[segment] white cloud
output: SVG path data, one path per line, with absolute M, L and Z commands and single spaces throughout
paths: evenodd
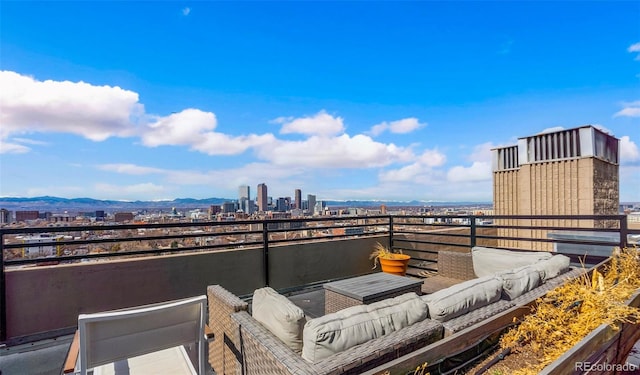
M 382 133 L 387 130 L 393 133 L 400 134 L 404 134 L 409 133 L 419 128 L 426 126 L 427 124 L 420 123 L 417 118 L 411 117 L 412 118 L 407 118 L 390 122 L 383 122 L 379 124 L 374 125 L 369 132 L 370 135 L 376 136 Z
M 640 60 L 640 42 L 638 42 L 628 47 L 627 51 L 631 53 L 638 53 L 638 54 L 635 59 L 636 60 Z
M 425 150 L 422 155 L 418 158 L 418 162 L 422 165 L 432 168 L 441 166 L 445 164 L 446 160 L 446 155 L 437 150 Z
M 309 135 L 330 136 L 341 134 L 343 133 L 345 129 L 342 118 L 330 115 L 323 110 L 312 116 L 298 118 L 282 117 L 272 120 L 272 123 L 276 123 L 283 124 L 280 133 L 285 134 L 289 134 L 293 133 Z
M 190 14 L 191 10 L 189 7 L 186 7 L 182 9 L 182 13 L 184 16 L 188 16 Z
M 632 102 L 627 102 L 622 104 L 624 108 L 613 115 L 613 117 L 640 117 L 640 101 L 636 101 Z
M 373 141 L 370 137 L 363 135 L 356 135 L 352 137 L 346 134 L 333 138 L 317 136 L 313 136 L 303 141 L 281 141 L 262 147 L 258 147 L 258 157 L 280 166 L 318 167 L 325 168 L 367 168 L 384 166 L 397 161 L 407 161 L 413 157 L 412 152 L 408 149 L 396 146 L 392 144 L 386 144 Z
M 105 164 L 103 165 L 99 165 L 98 169 L 106 171 L 114 172 L 122 174 L 135 175 L 141 175 L 162 173 L 166 171 L 158 168 L 146 167 L 139 166 L 132 164 Z
M 49 196 L 70 197 L 87 196 L 86 192 L 83 188 L 76 186 L 69 186 L 59 185 L 54 185 L 45 186 L 41 185 L 37 187 L 27 188 L 26 190 L 26 194 L 20 194 L 20 196 L 26 196 L 30 197 L 43 196 L 47 195 Z
M 469 166 L 453 166 L 447 173 L 447 181 L 456 183 L 488 181 L 492 179 L 491 158 L 491 149 L 499 147 L 490 142 L 486 142 L 475 146 L 472 153 L 466 158 L 473 163 Z
M 417 176 L 424 174 L 428 168 L 426 168 L 418 162 L 396 169 L 386 171 L 379 173 L 379 180 L 385 182 L 399 182 L 416 181 Z
M 256 181 L 273 181 L 268 184 L 271 189 L 277 181 L 282 181 L 287 178 L 304 173 L 306 169 L 300 168 L 285 168 L 268 163 L 250 163 L 237 168 L 217 169 L 206 171 L 182 170 L 176 170 L 166 171 L 166 178 L 168 182 L 180 185 L 204 185 L 232 190 L 236 191 L 237 187 L 245 184 L 250 185 L 254 185 Z
M 474 162 L 470 167 L 456 166 L 450 169 L 447 174 L 447 180 L 451 182 L 461 182 L 484 181 L 492 179 L 491 170 L 491 164 L 487 162 Z
M 418 118 L 407 118 L 405 119 L 398 120 L 390 123 L 389 126 L 390 131 L 393 133 L 403 134 L 411 132 L 425 125 L 419 123 Z
M 276 138 L 271 134 L 258 135 L 252 134 L 244 136 L 231 137 L 225 134 L 210 132 L 203 135 L 203 138 L 198 142 L 192 145 L 192 149 L 211 155 L 234 155 L 242 153 L 248 149 L 253 148 L 272 145 L 276 142 Z
M 0 102 L 2 109 L 0 116 L 0 138 L 5 139 L 14 134 L 24 134 L 32 132 L 61 132 L 77 134 L 94 141 L 102 141 L 113 136 L 128 136 L 133 134 L 134 128 L 132 118 L 142 111 L 142 107 L 138 102 L 138 94 L 118 87 L 92 85 L 84 82 L 54 81 L 50 80 L 38 81 L 33 78 L 9 71 L 0 71 Z
M 629 136 L 622 136 L 620 139 L 620 153 L 621 163 L 626 163 L 631 162 L 640 161 L 640 150 L 636 144 L 631 140 Z
M 388 128 L 388 124 L 385 122 L 378 124 L 373 126 L 369 132 L 372 136 L 377 136 L 382 133 Z
M 191 185 L 200 186 L 205 185 L 214 188 L 220 188 L 233 191 L 239 186 L 245 184 L 251 185 L 258 180 L 275 182 L 269 183 L 270 187 L 276 185 L 276 181 L 281 182 L 287 189 L 292 185 L 288 184 L 285 179 L 307 172 L 306 168 L 295 168 L 278 166 L 268 163 L 251 163 L 238 167 L 225 169 L 220 168 L 207 171 L 166 169 L 130 164 L 106 164 L 96 166 L 100 170 L 129 175 L 146 175 L 155 174 L 160 175 L 167 186 L 180 186 Z M 99 184 L 100 191 L 107 191 L 111 184 Z
M 236 155 L 252 149 L 261 161 L 266 161 L 282 167 L 363 168 L 385 166 L 395 162 L 409 162 L 415 157 L 411 149 L 374 141 L 369 136 L 344 134 L 345 126 L 342 117 L 330 115 L 324 109 L 312 116 L 296 118 L 277 118 L 271 122 L 282 124 L 281 133 L 296 133 L 309 136 L 299 141 L 278 140 L 273 134 L 247 134 L 234 136 L 216 131 L 218 126 L 215 113 L 190 108 L 165 116 L 154 116 L 144 113 L 144 108 L 138 101 L 138 94 L 118 87 L 97 86 L 82 82 L 41 81 L 13 72 L 0 72 L 0 79 L 2 106 L 0 136 L 2 153 L 22 153 L 30 151 L 29 145 L 37 144 L 14 136 L 35 132 L 60 132 L 77 134 L 95 141 L 101 141 L 113 136 L 130 137 L 140 137 L 142 145 L 149 147 L 168 146 L 183 146 L 208 155 Z M 386 124 L 391 131 L 401 133 L 411 131 L 422 125 L 414 118 L 408 118 Z M 112 165 L 104 167 L 122 173 L 141 173 L 150 171 Z
M 47 145 L 50 143 L 42 141 L 41 141 L 25 138 L 19 138 L 15 137 L 11 140 L 26 144 L 35 145 Z
M 162 145 L 187 145 L 198 142 L 202 135 L 215 129 L 217 125 L 217 120 L 214 114 L 210 112 L 206 112 L 196 109 L 186 109 L 178 113 L 174 113 L 168 116 L 158 118 L 155 122 L 148 125 L 148 129 L 142 134 L 143 143 L 147 146 L 154 147 Z
M 109 198 L 107 199 L 126 200 L 122 197 L 129 197 L 126 199 L 136 199 L 153 200 L 158 199 L 159 195 L 168 192 L 165 187 L 152 183 L 142 183 L 130 185 L 118 185 L 103 183 L 96 183 L 93 188 L 98 194 Z M 118 193 L 118 196 L 113 195 Z
M 437 150 L 425 150 L 420 156 L 416 158 L 414 163 L 401 167 L 401 168 L 380 172 L 379 176 L 379 180 L 383 182 L 413 182 L 421 184 L 428 184 L 432 182 L 433 169 L 444 165 L 446 161 L 446 156 Z
M 491 202 L 492 198 L 492 181 L 451 183 L 446 181 L 446 177 L 441 170 L 435 169 L 426 174 L 418 175 L 418 180 L 404 181 L 382 181 L 378 185 L 355 188 L 339 188 L 326 192 L 321 195 L 346 199 L 412 200 L 425 201 L 462 201 L 460 200 Z
M 26 153 L 30 151 L 30 148 L 23 145 L 12 143 L 5 142 L 1 140 L 0 141 L 0 154 L 15 154 Z
M 211 155 L 230 155 L 239 154 L 250 148 L 274 142 L 275 138 L 270 134 L 232 137 L 225 134 L 212 131 L 217 127 L 217 120 L 215 114 L 195 109 L 187 109 L 178 113 L 174 113 L 168 116 L 159 118 L 148 126 L 142 135 L 143 144 L 152 147 L 167 145 L 179 146 L 177 145 L 189 146 L 194 150 Z
M 495 148 L 500 146 L 495 145 L 491 142 L 487 142 L 482 144 L 475 146 L 472 153 L 468 156 L 468 160 L 474 162 L 491 162 L 491 150 Z
M 94 141 L 102 141 L 112 136 L 128 137 L 137 135 L 141 137 L 143 145 L 150 147 L 165 145 L 181 145 L 209 155 L 222 155 L 239 154 L 251 147 L 273 142 L 275 138 L 271 134 L 261 135 L 252 134 L 234 137 L 214 132 L 217 122 L 215 114 L 195 109 L 188 109 L 166 116 L 150 116 L 144 113 L 144 108 L 138 101 L 138 94 L 118 87 L 92 85 L 84 82 L 56 81 L 49 80 L 41 81 L 11 71 L 1 71 L 0 76 L 0 103 L 2 107 L 0 114 L 0 153 L 25 153 L 31 149 L 21 143 L 36 144 L 15 138 L 10 140 L 12 135 L 39 132 L 56 132 L 77 134 Z

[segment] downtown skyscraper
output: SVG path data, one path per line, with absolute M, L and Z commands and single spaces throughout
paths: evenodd
M 295 208 L 298 209 L 302 209 L 302 194 L 301 189 L 295 189 Z
M 245 185 L 239 187 L 239 209 L 243 211 L 244 213 L 248 214 L 252 214 L 252 207 L 250 195 L 250 187 Z
M 257 187 L 257 200 L 258 210 L 261 212 L 265 212 L 268 210 L 268 206 L 267 185 L 264 183 L 260 183 Z

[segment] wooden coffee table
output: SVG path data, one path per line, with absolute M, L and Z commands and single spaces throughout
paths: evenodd
M 380 272 L 323 284 L 325 294 L 325 314 L 334 312 L 356 305 L 368 304 L 410 292 L 414 292 L 420 294 L 423 280 L 419 279 L 405 277 Z

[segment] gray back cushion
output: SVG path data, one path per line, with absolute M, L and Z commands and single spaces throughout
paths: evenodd
M 428 316 L 428 306 L 416 293 L 408 293 L 397 297 L 388 299 L 368 305 L 355 306 L 308 321 L 304 328 L 302 357 L 309 362 L 316 362 L 333 354 L 344 351 L 352 347 L 401 329 L 423 320 Z
M 547 282 L 546 281 L 555 277 L 566 271 L 570 268 L 570 258 L 564 255 L 559 254 L 553 256 L 549 259 L 543 260 L 533 265 L 539 272 L 542 282 Z
M 295 352 L 300 353 L 302 349 L 302 333 L 306 318 L 302 309 L 297 306 L 285 297 L 269 287 L 259 289 L 255 290 L 253 297 L 252 316 L 266 328 Z
M 541 284 L 541 280 L 540 273 L 534 264 L 498 273 L 495 276 L 503 280 L 503 296 L 508 300 L 512 300 L 537 287 Z
M 502 280 L 491 275 L 480 278 L 469 280 L 421 297 L 428 305 L 430 317 L 432 319 L 443 322 L 462 315 L 472 310 L 482 307 L 499 300 L 501 296 L 502 288 Z
M 481 247 L 474 247 L 472 250 L 472 258 L 474 271 L 477 277 L 482 277 L 495 274 L 495 273 L 533 264 L 539 261 L 551 258 L 552 254 L 548 252 L 520 251 L 515 251 Z

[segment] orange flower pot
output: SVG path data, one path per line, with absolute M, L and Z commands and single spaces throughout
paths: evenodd
M 384 258 L 380 257 L 379 259 L 381 266 L 383 272 L 401 276 L 405 276 L 410 256 L 405 254 L 393 254 L 393 258 Z

